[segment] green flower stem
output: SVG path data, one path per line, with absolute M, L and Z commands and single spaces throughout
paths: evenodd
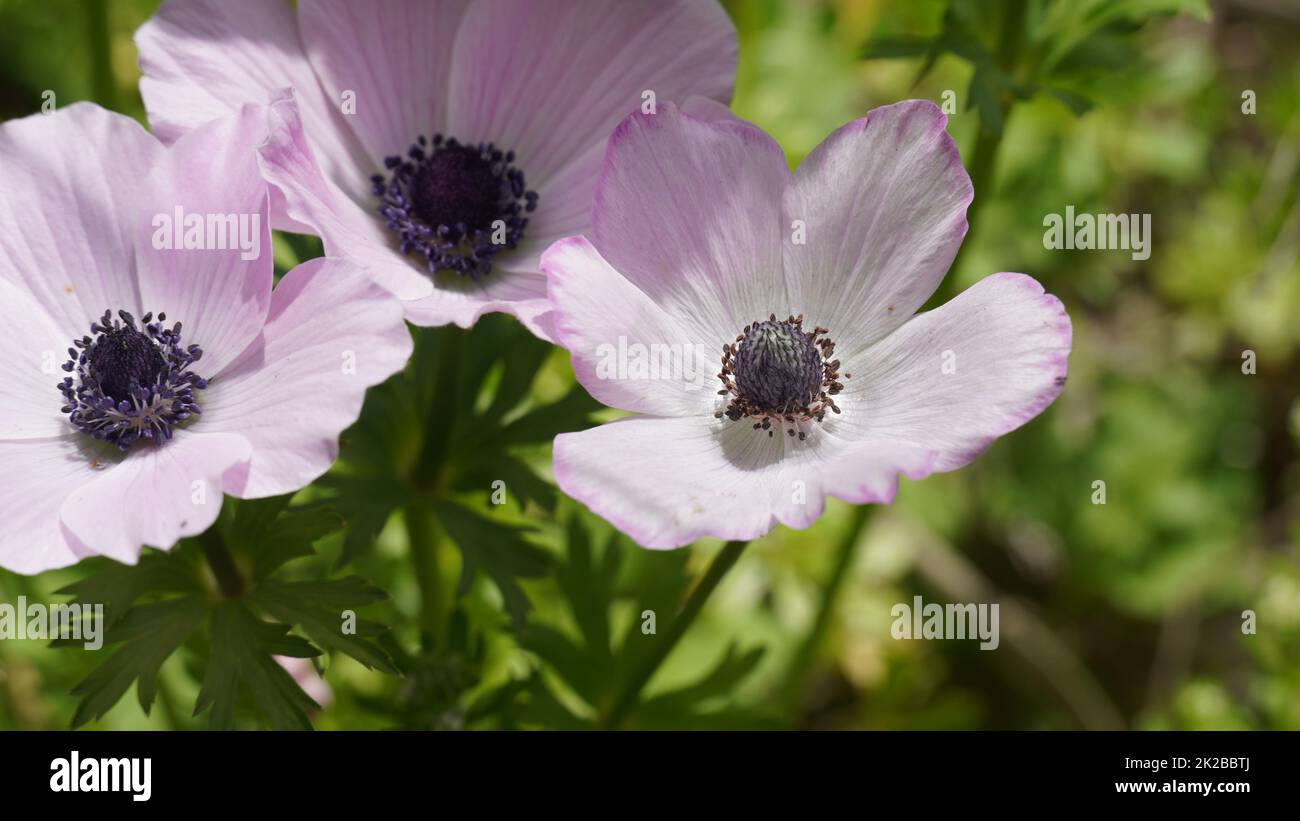
M 992 130 L 981 120 L 969 167 L 969 174 L 975 195 L 967 211 L 967 221 L 971 231 L 959 248 L 950 268 L 952 274 L 960 273 L 960 264 L 972 242 L 972 234 L 979 229 L 981 213 L 988 202 L 993 199 L 993 182 L 996 163 L 1006 125 L 1016 98 L 1010 90 L 1003 89 L 999 96 L 1001 128 Z M 1009 76 L 1014 76 L 1024 40 L 1026 0 L 1012 0 L 1006 5 L 1002 22 L 996 56 L 999 67 Z M 939 305 L 956 295 L 957 281 L 954 276 L 945 277 L 937 293 Z
M 404 513 L 408 536 L 410 554 L 421 599 L 420 606 L 420 625 L 425 649 L 434 649 L 440 644 L 443 633 L 442 629 L 445 606 L 445 596 L 440 561 L 437 527 L 433 520 L 431 504 L 424 499 L 416 499 L 406 506 Z
M 465 337 L 468 333 L 455 327 L 439 329 L 436 372 L 434 376 L 432 399 L 425 425 L 420 455 L 412 470 L 411 481 L 418 489 L 437 491 L 452 434 L 452 428 L 456 419 L 457 397 Z
M 105 108 L 117 109 L 117 94 L 116 81 L 112 66 L 111 53 L 111 35 L 108 18 L 109 13 L 107 0 L 90 0 L 86 3 L 88 48 L 92 70 L 91 74 L 92 92 L 96 101 Z
M 421 597 L 420 624 L 424 648 L 431 651 L 441 647 L 444 637 L 444 621 L 450 605 L 442 576 L 441 556 L 444 540 L 432 513 L 434 502 L 446 493 L 450 482 L 445 463 L 455 417 L 457 394 L 466 332 L 455 327 L 423 332 L 438 335 L 432 398 L 424 425 L 423 440 L 418 457 L 410 472 L 411 499 L 404 511 L 411 559 Z
M 715 589 L 730 569 L 734 566 L 748 544 L 746 541 L 733 541 L 726 544 L 720 553 L 716 556 L 703 577 L 691 593 L 682 609 L 669 625 L 667 631 L 655 644 L 599 721 L 599 726 L 606 729 L 617 728 L 638 702 L 641 692 L 699 614 Z
M 870 517 L 872 506 L 864 504 L 854 506 L 850 524 L 837 547 L 830 575 L 823 588 L 820 606 L 809 632 L 790 663 L 780 694 L 782 703 L 789 709 L 794 710 L 803 694 L 806 681 L 806 674 L 811 667 L 829 626 L 839 592 L 843 586 L 855 558 L 864 528 Z
M 245 590 L 244 580 L 227 546 L 218 526 L 215 525 L 196 538 L 217 582 L 221 595 L 226 598 L 240 598 Z

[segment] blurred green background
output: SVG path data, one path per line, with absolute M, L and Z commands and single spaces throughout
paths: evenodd
M 936 302 L 999 270 L 1029 272 L 1066 303 L 1076 332 L 1068 385 L 1052 408 L 963 470 L 904 485 L 894 506 L 869 509 L 865 522 L 841 503 L 803 533 L 781 528 L 749 549 L 654 681 L 633 726 L 855 728 L 1300 728 L 1300 403 L 1295 390 L 1300 326 L 1300 7 L 1289 0 L 1006 2 L 920 0 L 737 0 L 725 4 L 740 32 L 740 63 L 734 109 L 773 134 L 795 164 L 829 132 L 873 107 L 916 96 L 955 105 L 949 124 L 977 190 L 967 242 Z M 569 501 L 550 504 L 541 491 L 496 518 L 532 526 L 548 569 L 517 574 L 532 609 L 523 628 L 510 625 L 498 587 L 480 577 L 462 598 L 456 638 L 416 655 L 402 680 L 366 669 L 343 655 L 325 662 L 329 704 L 312 718 L 317 728 L 583 726 L 622 662 L 591 644 L 593 630 L 608 646 L 650 602 L 663 602 L 661 620 L 719 547 L 711 542 L 665 555 L 639 551 Z M 86 98 L 143 119 L 132 33 L 157 5 L 149 0 L 0 0 L 0 119 L 30 115 L 52 89 L 60 106 Z M 34 641 L 0 641 L 0 728 L 66 727 L 78 700 L 68 692 L 99 660 Z M 390 626 L 394 644 L 420 646 L 422 594 L 414 579 L 399 513 L 377 524 L 378 544 L 355 558 L 350 568 L 392 595 L 369 616 Z M 917 595 L 933 602 L 1000 602 L 1002 641 L 997 652 L 980 652 L 973 642 L 894 641 L 890 608 Z M 1043 217 L 1069 205 L 1079 212 L 1150 213 L 1154 232 L 1151 259 L 1136 262 L 1125 252 L 1044 250 Z M 203 654 L 186 650 L 163 665 L 158 707 L 147 717 L 129 696 L 91 727 L 204 727 L 190 715 Z M 63 600 L 52 592 L 102 566 L 93 564 L 28 579 L 0 572 L 0 599 Z M 574 381 L 564 354 L 549 352 L 521 408 L 567 396 Z M 335 537 L 298 573 L 328 575 L 344 541 Z M 549 447 L 526 442 L 516 458 L 545 476 Z M 313 254 L 310 243 L 280 237 L 277 263 Z M 435 574 L 454 579 L 461 558 L 447 549 Z M 1257 614 L 1257 633 L 1242 634 L 1244 610 Z M 509 320 L 492 320 L 482 333 L 508 333 Z M 1243 351 L 1255 353 L 1256 373 L 1243 373 Z M 1092 503 L 1098 480 L 1106 482 L 1105 505 Z M 1255 113 L 1242 113 L 1246 90 L 1253 91 Z

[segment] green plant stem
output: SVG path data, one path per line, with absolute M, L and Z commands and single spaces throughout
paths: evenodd
M 967 221 L 971 231 L 958 250 L 950 269 L 951 273 L 959 273 L 961 261 L 972 244 L 971 235 L 980 227 L 980 216 L 985 206 L 993 197 L 993 182 L 997 159 L 1006 125 L 1015 101 L 1015 96 L 1010 89 L 1003 89 L 999 96 L 1001 129 L 991 130 L 981 119 L 970 163 L 969 173 L 975 196 L 967 210 Z M 1007 76 L 1014 76 L 1024 38 L 1024 24 L 1026 0 L 1011 0 L 1005 7 L 996 54 L 998 65 Z M 938 300 L 941 304 L 955 295 L 958 283 L 954 277 L 946 277 L 938 291 Z
M 466 332 L 457 327 L 439 329 L 436 373 L 433 382 L 433 392 L 425 425 L 421 450 L 412 472 L 411 481 L 419 489 L 436 491 L 452 434 L 452 429 L 456 416 L 457 389 L 459 385 L 462 354 Z
M 111 35 L 109 28 L 107 0 L 90 0 L 86 3 L 88 48 L 90 59 L 92 92 L 96 101 L 105 108 L 117 109 L 117 96 L 116 81 L 112 66 L 111 53 Z
M 444 594 L 439 552 L 439 540 L 430 502 L 423 499 L 416 499 L 407 504 L 404 513 L 407 529 L 410 554 L 421 599 L 420 606 L 420 624 L 423 642 L 426 649 L 431 650 L 440 645 L 443 633 Z
M 240 598 L 245 590 L 244 580 L 232 556 L 218 527 L 214 525 L 198 537 L 199 544 L 218 585 L 221 594 L 226 598 Z
M 636 705 L 642 691 L 696 618 L 711 595 L 728 571 L 734 566 L 748 544 L 746 541 L 733 541 L 727 543 L 711 564 L 705 574 L 688 597 L 682 609 L 672 621 L 664 635 L 655 644 L 599 721 L 599 726 L 606 729 L 617 728 Z
M 830 576 L 824 584 L 820 605 L 809 632 L 789 665 L 780 694 L 782 703 L 789 709 L 795 709 L 804 691 L 807 672 L 811 667 L 829 626 L 836 602 L 854 561 L 864 528 L 870 517 L 872 506 L 866 504 L 854 506 L 849 526 L 836 549 Z

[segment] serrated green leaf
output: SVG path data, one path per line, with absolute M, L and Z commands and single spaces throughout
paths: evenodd
M 106 643 L 122 643 L 121 647 L 73 688 L 72 694 L 82 697 L 72 721 L 73 728 L 103 717 L 120 699 L 133 682 L 137 682 L 137 695 L 141 707 L 148 715 L 156 694 L 158 672 L 162 664 L 201 623 L 206 612 L 205 604 L 198 596 L 187 596 L 163 602 L 141 605 L 129 610 L 105 638 Z
M 387 594 L 360 577 L 351 576 L 340 580 L 290 582 L 270 581 L 262 583 L 249 596 L 250 601 L 269 615 L 281 622 L 300 626 L 310 639 L 327 651 L 345 653 L 367 667 L 395 675 L 401 673 L 381 647 L 368 639 L 382 633 L 386 628 L 376 623 L 356 620 L 356 633 L 344 633 L 343 612 L 386 599 Z
M 288 625 L 263 622 L 240 601 L 225 601 L 212 611 L 211 644 L 208 665 L 194 711 L 195 717 L 211 706 L 210 723 L 214 730 L 234 728 L 234 711 L 240 685 L 245 686 L 262 714 L 273 729 L 312 729 L 306 712 L 320 708 L 275 660 L 274 655 L 308 658 L 319 655 L 319 651 L 306 641 L 290 634 Z
M 500 429 L 499 440 L 502 445 L 531 444 L 549 442 L 558 434 L 591 426 L 591 414 L 603 407 L 579 385 L 575 385 L 564 397 L 553 403 L 535 409 Z
M 137 600 L 149 593 L 194 593 L 200 591 L 199 577 L 185 560 L 175 553 L 147 552 L 135 566 L 123 565 L 115 562 L 107 563 L 87 577 L 59 589 L 56 594 L 73 596 L 76 601 L 104 605 L 105 631 L 117 623 Z
M 461 548 L 463 563 L 457 594 L 462 596 L 467 592 L 476 574 L 481 571 L 493 581 L 501 592 L 508 612 L 516 625 L 522 625 L 526 613 L 532 604 L 517 583 L 518 578 L 541 578 L 549 571 L 550 559 L 545 552 L 521 538 L 526 529 L 503 524 L 481 516 L 451 502 L 440 502 L 434 508 L 447 534 Z

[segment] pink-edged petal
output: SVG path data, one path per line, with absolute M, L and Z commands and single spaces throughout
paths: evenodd
M 555 311 L 551 325 L 556 343 L 569 350 L 576 376 L 587 391 L 605 405 L 654 415 L 711 415 L 718 385 L 716 355 L 722 349 L 700 339 L 643 292 L 613 269 L 584 237 L 576 237 L 557 242 L 542 258 L 542 269 L 548 278 L 549 300 Z
M 419 135 L 431 137 L 445 128 L 446 91 L 455 34 L 469 0 L 386 0 L 361 4 L 350 0 L 305 0 L 299 3 L 299 22 L 306 52 L 327 94 L 335 100 L 350 91 L 355 95 L 356 113 L 345 115 L 377 171 L 382 169 L 385 156 L 403 154 Z
M 214 523 L 221 508 L 223 476 L 248 461 L 251 448 L 246 438 L 236 433 L 210 433 L 185 429 L 176 431 L 173 439 L 160 446 L 135 447 L 123 460 L 69 493 L 61 506 L 61 518 L 71 538 L 95 553 L 134 565 L 144 545 L 168 550 L 181 538 L 201 533 Z
M 135 33 L 143 75 L 140 87 L 153 131 L 167 143 L 210 120 L 236 113 L 245 103 L 266 104 L 277 90 L 292 86 L 298 95 L 316 156 L 326 174 L 359 197 L 368 190 L 365 156 L 343 112 L 343 99 L 328 96 L 320 84 L 305 53 L 293 8 L 281 0 L 170 0 Z M 277 212 L 277 227 L 292 229 L 292 225 L 282 225 Z
M 55 385 L 67 376 L 60 366 L 69 359 L 68 350 L 72 339 L 65 335 L 26 290 L 4 279 L 0 279 L 0 385 L 4 386 L 0 391 L 0 439 L 24 439 L 59 436 L 72 430 L 67 416 L 61 413 L 62 397 Z
M 845 412 L 834 419 L 836 435 L 849 439 L 873 438 L 913 443 L 937 453 L 934 471 L 953 470 L 970 462 L 997 438 L 1024 424 L 1041 412 L 1058 396 L 1065 382 L 1072 335 L 1071 323 L 1060 301 L 1024 274 L 1001 273 L 986 277 L 945 305 L 915 317 L 863 353 L 859 361 L 841 366 L 853 374 L 837 401 Z
M 11 121 L 0 126 L 0 277 L 25 289 L 66 336 L 64 344 L 89 332 L 89 324 L 106 309 L 139 311 L 132 243 L 137 194 L 150 167 L 163 155 L 165 148 L 132 119 L 84 102 L 54 111 Z
M 835 131 L 798 166 L 785 197 L 785 222 L 803 221 L 807 241 L 785 243 L 785 273 L 797 310 L 855 347 L 869 345 L 906 321 L 936 289 L 954 258 L 967 229 L 966 210 L 973 196 L 972 185 L 946 127 L 946 115 L 931 102 L 913 100 L 879 108 Z
M 464 141 L 489 141 L 516 152 L 530 184 L 545 196 L 546 182 L 593 144 L 600 143 L 623 117 L 643 104 L 643 91 L 653 91 L 658 101 L 681 99 L 694 93 L 729 102 L 736 67 L 736 32 L 717 3 L 682 0 L 486 0 L 472 4 L 463 18 L 455 42 L 450 80 L 449 133 Z
M 675 548 L 705 537 L 744 541 L 764 535 L 779 522 L 795 528 L 806 528 L 822 514 L 827 494 L 857 502 L 888 502 L 895 496 L 899 475 L 920 476 L 928 470 L 934 454 L 910 444 L 875 440 L 850 446 L 830 438 L 796 442 L 762 435 L 744 423 L 716 422 L 711 417 L 640 417 L 616 421 L 585 431 L 557 436 L 554 445 L 554 476 L 561 489 L 647 548 Z
M 358 418 L 366 390 L 401 369 L 413 349 L 409 333 L 403 322 L 401 305 L 348 262 L 320 257 L 290 270 L 275 289 L 266 328 L 239 360 L 217 376 L 203 396 L 202 430 L 238 433 L 253 445 L 247 470 L 227 477 L 225 491 L 245 499 L 297 491 L 325 472 L 338 456 L 338 435 Z
M 182 322 L 184 344 L 200 344 L 205 354 L 196 370 L 214 375 L 240 355 L 262 328 L 270 303 L 273 267 L 267 186 L 257 167 L 255 147 L 265 137 L 266 107 L 248 105 L 238 114 L 209 122 L 179 138 L 149 176 L 142 199 L 136 240 L 140 296 L 143 310 L 167 313 L 168 323 Z
M 703 336 L 716 336 L 719 345 L 750 323 L 773 312 L 785 314 L 790 305 L 781 271 L 782 222 L 780 201 L 789 177 L 782 149 L 760 130 L 739 120 L 700 120 L 681 113 L 673 104 L 660 102 L 656 113 L 630 115 L 610 137 L 604 172 L 594 200 L 594 244 L 605 259 L 666 311 L 690 323 Z
M 91 466 L 95 457 L 85 439 L 79 433 L 55 438 L 0 442 L 0 461 L 5 467 L 2 495 L 4 502 L 4 525 L 0 530 L 0 567 L 22 574 L 33 574 L 74 564 L 87 554 L 65 538 L 60 519 L 60 512 L 64 499 L 77 487 L 92 480 L 98 474 Z
M 518 248 L 513 252 L 501 254 L 494 259 L 494 267 L 513 271 L 536 272 L 539 268 L 541 255 L 555 242 L 568 237 L 592 235 L 592 204 L 595 185 L 605 164 L 606 144 L 602 141 L 549 177 L 539 191 L 547 204 L 530 215 L 528 229 Z M 679 106 L 682 113 L 706 121 L 722 120 L 745 123 L 733 115 L 727 106 L 713 99 L 696 95 L 686 99 Z
M 428 296 L 434 288 L 426 273 L 396 252 L 376 215 L 364 211 L 321 173 L 304 132 L 304 125 L 293 92 L 283 89 L 269 107 L 269 138 L 258 150 L 259 164 L 265 179 L 284 193 L 289 217 L 309 226 L 322 237 L 328 255 L 352 259 L 383 287 L 402 300 L 413 300 Z
M 431 327 L 453 324 L 468 329 L 485 313 L 502 312 L 516 316 L 532 333 L 550 342 L 551 337 L 541 316 L 551 308 L 546 296 L 546 278 L 538 272 L 504 270 L 494 267 L 493 271 L 476 282 L 470 278 L 444 272 L 437 273 L 431 296 L 404 303 L 406 318 L 415 325 Z

